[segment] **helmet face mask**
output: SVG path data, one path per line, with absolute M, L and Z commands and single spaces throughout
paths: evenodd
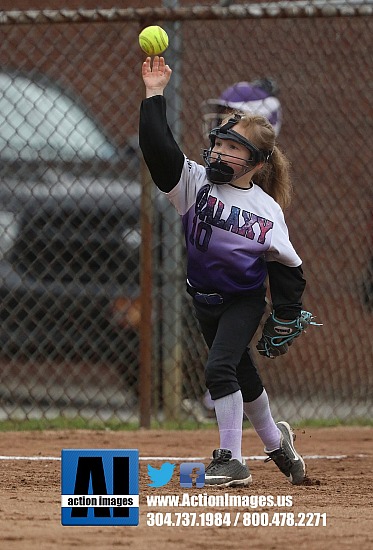
M 272 152 L 265 152 L 260 150 L 242 135 L 232 130 L 232 127 L 238 123 L 241 118 L 237 113 L 234 117 L 229 119 L 227 123 L 220 127 L 213 128 L 209 134 L 210 144 L 210 148 L 203 151 L 203 158 L 206 165 L 206 174 L 210 182 L 217 184 L 223 184 L 230 183 L 250 171 L 259 164 L 266 162 L 269 158 Z M 242 145 L 249 151 L 250 155 L 248 160 L 229 155 L 213 152 L 216 139 L 233 141 Z M 242 170 L 236 173 L 232 167 L 227 164 L 227 162 L 242 167 Z

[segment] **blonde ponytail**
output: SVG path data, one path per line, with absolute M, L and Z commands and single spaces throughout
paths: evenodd
M 280 205 L 282 209 L 286 209 L 290 204 L 293 192 L 293 188 L 290 176 L 290 163 L 286 156 L 282 153 L 278 147 L 274 145 L 272 155 L 259 171 L 253 176 L 253 181 L 258 185 L 276 201 Z

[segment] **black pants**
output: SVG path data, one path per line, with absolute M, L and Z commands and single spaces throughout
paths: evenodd
M 243 295 L 218 305 L 202 304 L 193 299 L 196 316 L 202 333 L 209 350 L 208 358 L 205 368 L 206 385 L 210 392 L 212 399 L 216 400 L 241 389 L 244 402 L 252 401 L 259 397 L 263 390 L 262 382 L 252 359 L 248 346 L 258 327 L 265 309 L 265 289 L 253 291 L 250 295 Z

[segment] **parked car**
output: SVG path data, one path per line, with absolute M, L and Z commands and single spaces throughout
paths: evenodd
M 12 357 L 16 354 L 35 355 L 116 361 L 126 370 L 136 369 L 137 359 L 139 314 L 140 186 L 135 180 L 138 160 L 131 146 L 120 150 L 106 135 L 98 123 L 78 100 L 43 76 L 2 70 L 0 74 L 0 342 L 2 353 Z

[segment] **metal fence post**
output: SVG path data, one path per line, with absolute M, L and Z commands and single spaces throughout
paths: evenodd
M 153 273 L 152 254 L 152 231 L 153 209 L 153 183 L 143 160 L 141 162 L 141 180 L 142 184 L 141 205 L 141 230 L 142 240 L 141 245 L 140 268 L 141 306 L 140 341 L 140 362 L 139 385 L 140 426 L 146 428 L 150 428 L 151 422 L 152 388 L 152 304 Z
M 163 340 L 162 387 L 165 420 L 178 419 L 182 395 L 181 372 L 182 359 L 181 336 L 181 307 L 183 274 L 182 259 L 182 241 L 180 221 L 179 215 L 172 206 L 168 205 L 165 209 L 163 219 L 163 231 L 162 242 L 164 262 L 162 268 L 162 328 Z M 173 75 L 165 93 L 167 99 L 169 124 L 176 141 L 180 140 L 181 133 L 180 124 L 181 102 L 180 92 L 181 82 L 181 63 L 178 53 L 180 49 L 180 22 L 175 22 L 164 26 L 166 30 L 171 35 L 172 39 L 165 55 L 167 61 L 173 69 Z M 163 0 L 164 7 L 177 7 L 179 0 Z

